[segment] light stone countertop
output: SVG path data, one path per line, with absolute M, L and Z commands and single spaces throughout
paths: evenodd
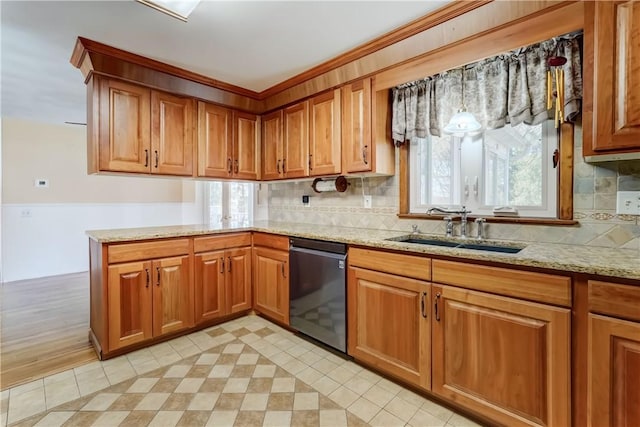
M 640 280 L 640 251 L 629 249 L 619 249 L 589 246 L 542 243 L 510 242 L 490 242 L 525 248 L 516 254 L 497 253 L 479 250 L 452 248 L 387 240 L 409 235 L 409 232 L 355 228 L 295 223 L 271 222 L 257 222 L 245 227 L 229 227 L 202 225 L 191 225 L 86 231 L 90 238 L 102 243 L 112 243 L 164 238 L 193 236 L 245 231 L 258 231 L 289 236 L 340 242 L 355 245 L 433 255 L 447 256 L 556 270 L 562 272 L 575 272 L 629 279 Z M 427 238 L 443 238 L 435 235 L 420 235 Z M 469 243 L 473 243 L 472 239 L 468 239 Z

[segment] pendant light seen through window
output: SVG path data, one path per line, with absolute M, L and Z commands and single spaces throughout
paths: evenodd
M 443 131 L 448 134 L 451 134 L 455 136 L 463 137 L 468 134 L 479 131 L 482 126 L 476 119 L 472 113 L 466 111 L 466 107 L 464 104 L 464 95 L 465 71 L 463 67 L 462 71 L 461 100 L 461 106 L 457 113 L 452 116 L 448 124 L 444 127 Z

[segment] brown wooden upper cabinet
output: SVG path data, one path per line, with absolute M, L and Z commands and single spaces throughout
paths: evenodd
M 341 125 L 340 121 L 341 117 L 340 111 L 341 107 L 340 99 L 341 93 L 338 89 L 316 97 L 309 101 L 310 108 L 309 127 L 309 176 L 335 175 L 341 173 Z
M 367 172 L 372 170 L 371 153 L 371 79 L 365 79 L 342 87 L 342 136 L 344 148 L 343 151 L 343 168 L 344 173 Z
M 262 118 L 262 179 L 266 180 L 290 178 L 298 178 L 308 176 L 308 105 L 306 101 L 281 110 L 271 113 Z
M 136 85 L 115 80 L 93 76 L 93 88 L 89 91 L 91 112 L 89 122 L 90 129 L 88 169 L 90 174 L 102 171 L 192 176 L 193 172 L 193 100 L 153 90 Z
M 589 157 L 601 155 L 610 155 L 605 160 L 619 158 L 640 158 L 640 2 L 631 0 L 624 1 L 585 2 L 585 49 L 583 121 L 584 129 L 584 157 Z
M 198 176 L 202 177 L 221 178 L 258 179 L 258 120 L 256 115 L 234 111 L 230 109 L 207 103 L 198 102 Z

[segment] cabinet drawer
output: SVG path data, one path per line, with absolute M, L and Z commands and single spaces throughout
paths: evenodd
M 170 239 L 172 240 L 157 241 L 112 245 L 108 246 L 108 264 L 140 260 L 182 255 L 186 255 L 190 253 L 190 239 Z
M 265 233 L 253 233 L 253 246 L 259 246 L 268 247 L 281 250 L 288 251 L 289 249 L 289 238 L 286 236 L 277 235 Z
M 383 251 L 355 248 L 350 248 L 348 254 L 348 261 L 350 266 L 355 266 L 382 272 L 429 281 L 431 280 L 431 259 L 417 256 L 392 253 Z
M 588 280 L 589 300 L 589 311 L 599 313 L 640 321 L 640 286 L 625 285 L 607 282 Z
M 571 278 L 562 276 L 479 265 L 474 264 L 440 260 L 433 260 L 433 282 L 455 285 L 487 292 L 569 307 L 571 303 Z
M 239 247 L 246 246 L 251 246 L 251 233 L 240 233 L 238 234 L 221 235 L 202 237 L 194 238 L 194 251 L 195 253 Z

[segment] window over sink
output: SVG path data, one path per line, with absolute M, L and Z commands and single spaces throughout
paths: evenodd
M 239 227 L 248 226 L 251 222 L 253 218 L 253 206 L 254 184 L 245 182 L 215 181 L 211 181 L 204 184 L 205 194 L 205 218 L 208 218 L 209 224 L 213 226 L 218 225 L 234 227 Z

